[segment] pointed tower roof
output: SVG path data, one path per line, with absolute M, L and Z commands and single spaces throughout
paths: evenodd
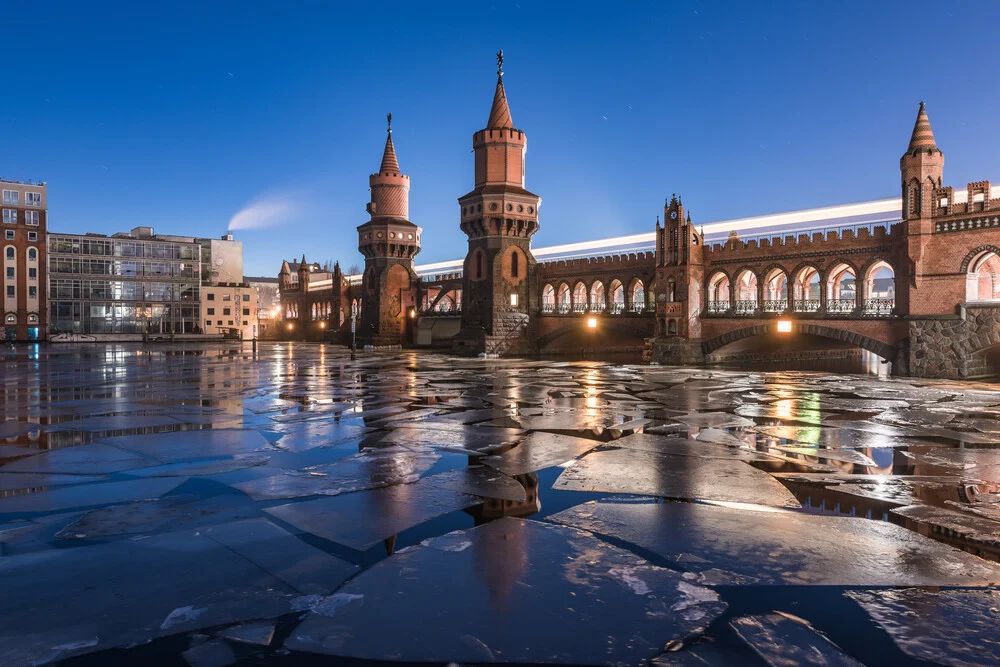
M 306 267 L 306 258 L 304 252 L 300 263 L 300 270 L 305 267 Z
M 288 263 L 287 260 L 283 260 L 283 262 L 280 270 L 279 275 L 286 274 L 290 274 L 290 268 Z
M 937 149 L 935 140 L 925 108 L 925 103 L 921 101 L 908 148 L 908 152 L 919 150 L 933 149 Z
M 512 119 L 504 89 L 502 65 L 503 61 L 503 51 L 497 52 L 498 74 L 498 78 L 493 102 L 489 118 L 486 129 L 513 128 Z
M 386 172 L 399 173 L 400 170 L 392 139 L 392 131 L 391 126 L 392 114 L 388 112 L 387 117 L 388 128 L 387 126 L 387 138 L 380 168 L 380 172 Z

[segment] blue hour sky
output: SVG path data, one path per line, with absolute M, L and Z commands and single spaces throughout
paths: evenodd
M 419 263 L 465 256 L 456 198 L 472 188 L 471 134 L 487 122 L 495 81 L 494 52 L 505 50 L 505 83 L 515 125 L 528 134 L 527 187 L 543 197 L 537 246 L 650 231 L 666 197 L 680 192 L 696 223 L 898 196 L 898 160 L 908 141 L 919 101 L 924 99 L 946 163 L 946 184 L 1000 177 L 997 129 L 1000 2 L 540 2 L 378 3 L 312 2 L 37 3 L 7 0 L 4 11 L 1 177 L 48 181 L 51 231 L 111 233 L 149 224 L 161 233 L 217 237 L 235 221 L 248 275 L 276 275 L 283 257 L 360 263 L 353 229 L 366 220 L 367 176 L 380 165 L 386 113 L 391 110 L 400 168 L 411 177 L 410 218 L 425 229 Z

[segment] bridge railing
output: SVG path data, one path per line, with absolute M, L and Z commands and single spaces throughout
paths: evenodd
M 841 313 L 848 314 L 853 312 L 857 307 L 856 299 L 827 299 L 826 313 Z
M 815 315 L 819 317 L 836 316 L 879 318 L 896 317 L 894 297 L 867 298 L 860 307 L 855 299 L 828 299 L 824 305 L 820 299 L 798 300 L 792 301 L 791 312 L 798 315 Z M 789 303 L 787 299 L 761 301 L 749 300 L 736 301 L 731 307 L 728 301 L 708 301 L 702 314 L 706 316 L 725 317 L 755 317 L 780 315 L 789 312 Z
M 894 298 L 870 298 L 865 301 L 861 314 L 866 317 L 885 317 L 893 314 L 895 307 L 895 303 Z
M 541 305 L 541 313 L 552 313 L 556 312 L 556 303 L 544 303 L 544 301 Z
M 731 305 L 729 301 L 709 301 L 707 305 L 707 312 L 711 314 L 719 314 L 729 312 Z
M 807 313 L 819 312 L 821 307 L 821 301 L 818 299 L 804 299 L 802 300 L 795 300 L 793 303 L 793 311 Z
M 788 303 L 787 299 L 772 299 L 764 301 L 763 311 L 767 313 L 785 313 L 788 309 Z

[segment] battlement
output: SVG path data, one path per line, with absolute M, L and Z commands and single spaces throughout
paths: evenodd
M 641 266 L 645 268 L 651 268 L 655 263 L 655 252 L 639 252 L 613 255 L 537 263 L 539 272 L 546 275 L 565 274 L 571 274 L 601 269 L 613 270 L 622 267 L 630 267 Z
M 931 197 L 932 217 L 936 218 L 957 215 L 965 215 L 982 212 L 1000 210 L 1000 198 L 992 198 L 992 187 L 989 180 L 968 183 L 964 192 L 960 191 L 956 193 L 954 188 L 950 186 L 933 189 Z
M 706 261 L 717 260 L 726 255 L 778 250 L 790 252 L 820 252 L 834 246 L 851 245 L 857 243 L 890 243 L 901 242 L 906 238 L 902 223 L 897 223 L 887 227 L 883 225 L 875 225 L 871 227 L 847 228 L 809 234 L 787 235 L 777 235 L 743 240 L 732 238 L 725 242 L 705 246 L 703 256 Z
M 522 130 L 511 128 L 495 128 L 493 129 L 486 129 L 475 132 L 473 136 L 473 142 L 474 146 L 481 143 L 511 141 L 519 143 L 524 143 L 526 138 Z

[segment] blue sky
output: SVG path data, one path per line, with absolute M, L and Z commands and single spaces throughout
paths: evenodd
M 111 233 L 150 224 L 161 233 L 216 236 L 247 206 L 270 212 L 273 225 L 235 232 L 243 240 L 247 275 L 276 275 L 283 257 L 360 263 L 353 229 L 366 220 L 367 177 L 380 163 L 386 111 L 392 111 L 400 167 L 411 176 L 410 218 L 425 229 L 419 263 L 462 257 L 466 251 L 455 199 L 472 188 L 471 134 L 486 123 L 495 83 L 494 52 L 505 50 L 505 82 L 515 125 L 528 134 L 527 187 L 543 197 L 537 246 L 650 231 L 666 197 L 680 192 L 697 223 L 898 195 L 898 158 L 905 148 L 920 99 L 925 100 L 951 185 L 1000 176 L 996 127 L 999 2 L 856 2 L 580 2 L 374 3 L 306 2 L 46 3 L 7 1 L 4 16 L 17 19 L 4 30 L 4 103 L 0 105 L 0 177 L 48 181 L 51 231 Z

